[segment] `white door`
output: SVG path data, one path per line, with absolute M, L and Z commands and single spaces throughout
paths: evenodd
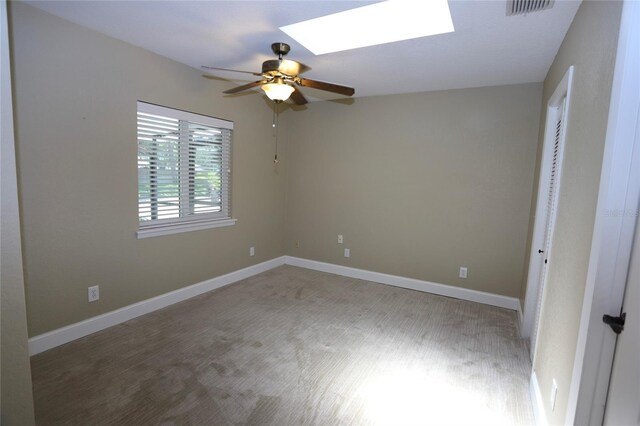
M 525 300 L 521 325 L 521 334 L 523 338 L 529 338 L 530 344 L 530 355 L 533 360 L 538 332 L 538 325 L 544 292 L 544 284 L 546 280 L 547 260 L 551 259 L 550 255 L 558 194 L 559 193 L 563 150 L 567 121 L 570 116 L 572 84 L 574 66 L 570 66 L 547 102 L 544 137 L 535 211 L 535 216 L 530 253 Z
M 566 97 L 559 104 L 557 114 L 554 119 L 553 138 L 553 146 L 551 154 L 549 174 L 545 213 L 544 228 L 544 234 L 542 246 L 534 249 L 543 256 L 544 260 L 540 263 L 540 267 L 537 304 L 530 343 L 531 347 L 530 357 L 533 357 L 538 335 L 544 288 L 547 276 L 548 262 L 550 254 L 557 207 L 562 159 L 565 115 Z
M 639 407 L 638 366 L 640 355 L 638 351 L 639 329 L 638 258 L 640 247 L 637 238 L 638 208 L 640 197 L 640 1 L 623 1 L 610 106 L 593 238 L 571 384 L 569 391 L 565 424 L 638 424 Z M 620 315 L 623 304 L 627 315 L 626 326 L 619 339 L 603 321 L 603 314 Z
M 640 425 L 640 235 L 639 222 L 636 228 L 622 311 L 626 314 L 624 328 L 617 339 L 614 359 L 604 421 L 604 425 Z M 635 214 L 639 213 L 636 209 Z

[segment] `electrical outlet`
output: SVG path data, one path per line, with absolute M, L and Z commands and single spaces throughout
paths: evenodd
M 99 286 L 98 285 L 94 286 L 88 287 L 88 302 L 91 302 L 98 301 L 100 296 L 99 295 Z
M 255 247 L 253 246 L 251 246 L 249 250 L 249 254 L 250 256 L 254 256 L 255 254 Z
M 345 258 L 349 258 L 350 256 L 350 249 L 346 248 L 344 250 L 344 256 Z
M 338 234 L 338 244 L 343 244 L 343 236 L 342 234 Z
M 299 240 L 296 240 L 295 245 L 296 248 L 300 248 L 300 244 Z
M 550 397 L 550 402 L 551 410 L 554 411 L 555 407 L 556 400 L 558 388 L 556 381 L 554 377 L 552 384 L 552 387 Z
M 466 279 L 467 277 L 467 267 L 460 267 L 459 272 L 459 278 Z

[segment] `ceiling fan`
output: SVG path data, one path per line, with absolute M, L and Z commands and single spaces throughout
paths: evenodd
M 296 105 L 305 105 L 308 101 L 296 86 L 308 87 L 340 94 L 351 97 L 355 92 L 353 88 L 332 83 L 303 78 L 298 76 L 312 68 L 293 60 L 282 58 L 290 52 L 290 47 L 287 43 L 278 42 L 271 45 L 272 52 L 278 55 L 278 59 L 263 61 L 261 73 L 206 66 L 201 67 L 205 69 L 238 72 L 261 76 L 260 80 L 224 91 L 225 94 L 234 94 L 255 87 L 260 86 L 271 100 L 278 103 L 291 98 Z

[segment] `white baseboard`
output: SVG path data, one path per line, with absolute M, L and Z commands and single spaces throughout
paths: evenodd
M 30 338 L 28 343 L 30 355 L 34 355 L 126 321 L 224 286 L 280 266 L 285 263 L 285 255 L 277 258 L 254 265 L 220 276 L 195 284 L 155 297 L 73 324 Z
M 480 303 L 509 309 L 519 311 L 520 307 L 519 299 L 485 292 L 415 279 L 381 273 L 311 260 L 289 256 L 285 256 L 285 263 L 290 265 L 364 280 L 410 289 Z
M 530 387 L 529 392 L 531 400 L 533 411 L 535 423 L 538 426 L 547 426 L 548 424 L 543 402 L 542 396 L 535 372 L 532 370 L 530 381 Z
M 521 337 L 526 338 L 529 336 L 525 336 L 524 327 L 524 316 L 522 308 L 522 304 L 520 303 L 520 299 L 518 299 L 518 307 L 517 311 L 518 317 L 518 321 Z
M 289 256 L 282 256 L 277 258 L 195 284 L 94 317 L 33 337 L 29 339 L 29 354 L 34 355 L 137 317 L 241 280 L 285 264 L 369 281 L 440 295 L 521 311 L 518 299 L 504 296 L 409 278 L 375 272 L 316 261 Z

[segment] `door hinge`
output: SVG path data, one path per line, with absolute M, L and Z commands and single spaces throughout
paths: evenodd
M 611 327 L 611 328 L 616 334 L 620 334 L 624 328 L 626 313 L 622 313 L 620 317 L 613 317 L 609 315 L 603 315 L 603 322 Z

